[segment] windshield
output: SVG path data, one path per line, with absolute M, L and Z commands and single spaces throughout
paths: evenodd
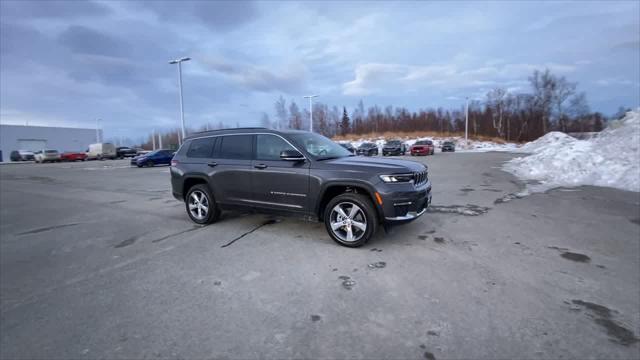
M 389 141 L 385 144 L 387 145 L 396 146 L 401 144 L 401 142 L 396 140 L 392 141 Z
M 55 150 L 45 150 L 45 153 L 52 154 L 54 154 L 58 152 Z
M 451 142 L 444 142 L 444 145 L 453 145 L 453 143 Z
M 430 145 L 431 142 L 426 140 L 420 140 L 422 141 L 418 141 L 414 144 L 417 145 Z
M 375 145 L 372 143 L 362 143 L 360 146 L 360 148 L 365 148 L 372 147 Z
M 344 157 L 353 155 L 350 152 L 338 144 L 327 138 L 321 135 L 313 133 L 295 133 L 288 136 L 298 145 L 304 148 L 307 153 L 308 153 L 317 160 Z

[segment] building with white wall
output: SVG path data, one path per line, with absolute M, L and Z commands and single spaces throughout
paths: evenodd
M 0 161 L 9 161 L 11 151 L 18 150 L 25 150 L 36 151 L 46 149 L 53 149 L 61 152 L 68 151 L 84 151 L 88 148 L 89 144 L 96 143 L 98 138 L 102 139 L 102 130 L 79 128 L 47 127 L 41 126 L 8 125 L 0 124 L 0 150 L 2 154 Z

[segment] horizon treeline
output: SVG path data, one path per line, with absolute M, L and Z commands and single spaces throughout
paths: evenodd
M 497 87 L 486 93 L 483 99 L 469 100 L 468 106 L 469 118 L 468 130 L 471 137 L 491 137 L 520 142 L 533 140 L 551 131 L 574 132 L 602 131 L 608 119 L 602 113 L 590 111 L 585 93 L 577 91 L 577 83 L 568 81 L 565 77 L 553 75 L 548 69 L 544 71 L 536 70 L 528 79 L 530 87 L 528 92 L 512 93 L 501 87 Z M 366 107 L 361 99 L 351 111 L 345 106 L 330 106 L 319 101 L 313 104 L 313 130 L 328 137 L 352 135 L 379 134 L 387 132 L 432 132 L 446 134 L 465 132 L 465 106 L 447 109 L 442 107 L 421 109 L 417 111 L 411 111 L 403 107 L 386 106 L 383 108 L 377 105 Z M 287 102 L 281 95 L 274 104 L 275 119 L 271 120 L 267 114 L 263 112 L 260 124 L 265 128 L 309 130 L 309 112 L 294 101 Z M 620 108 L 615 117 L 621 116 L 630 109 Z

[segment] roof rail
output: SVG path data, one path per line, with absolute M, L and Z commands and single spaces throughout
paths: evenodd
M 223 131 L 240 130 L 268 130 L 267 128 L 261 127 L 239 127 L 237 128 L 229 128 L 215 129 L 199 131 L 194 132 L 190 133 L 187 137 L 191 136 L 192 135 L 206 133 Z

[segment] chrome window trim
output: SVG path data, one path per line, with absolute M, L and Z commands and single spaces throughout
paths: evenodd
M 190 138 L 186 140 L 188 141 L 205 138 L 209 138 L 225 136 L 248 135 L 271 135 L 279 137 L 286 142 L 301 154 L 302 154 L 305 160 L 308 160 L 307 156 L 294 145 L 287 139 L 282 136 L 278 134 L 265 132 L 261 132 L 257 133 L 240 133 L 222 134 L 210 135 L 198 137 Z M 251 160 L 256 160 L 258 159 L 253 159 L 253 155 Z M 265 160 L 263 161 L 267 161 L 269 160 Z

